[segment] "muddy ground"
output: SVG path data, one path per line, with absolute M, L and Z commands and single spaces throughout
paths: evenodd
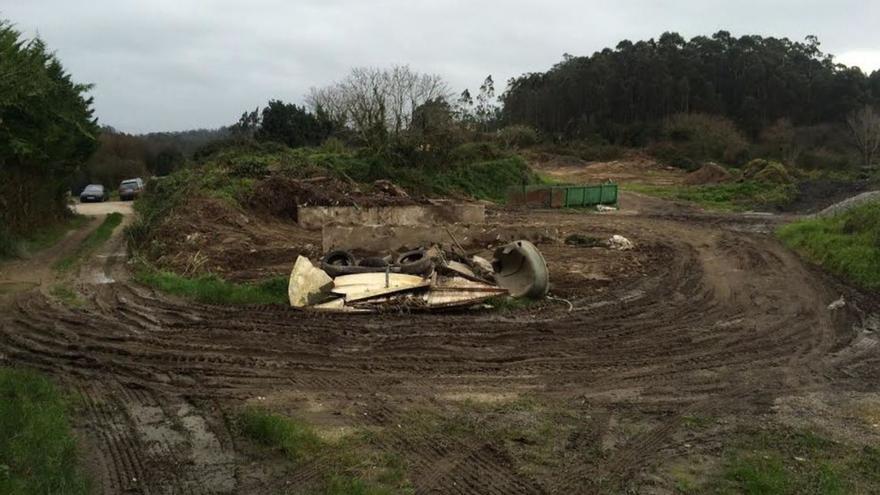
M 492 221 L 555 225 L 561 238 L 538 245 L 550 264 L 554 299 L 527 308 L 443 314 L 313 315 L 282 307 L 213 307 L 174 299 L 128 281 L 122 238 L 118 235 L 82 269 L 73 284 L 85 300 L 83 307 L 70 308 L 48 296 L 46 279 L 37 288 L 0 295 L 0 364 L 33 367 L 52 375 L 76 393 L 77 423 L 87 460 L 102 493 L 295 493 L 323 475 L 328 465 L 320 459 L 294 465 L 260 449 L 238 433 L 233 419 L 245 404 L 255 404 L 308 421 L 330 439 L 355 431 L 370 432 L 369 449 L 398 456 L 415 493 L 673 493 L 676 489 L 675 465 L 714 465 L 732 430 L 750 424 L 808 425 L 833 438 L 859 445 L 878 444 L 880 428 L 869 419 L 879 410 L 880 356 L 876 333 L 880 308 L 876 295 L 863 294 L 805 264 L 771 236 L 781 217 L 709 214 L 626 193 L 621 212 L 606 214 L 555 211 L 493 210 Z M 632 252 L 569 246 L 560 241 L 571 232 L 601 237 L 622 234 L 637 243 Z M 22 282 L 30 265 L 6 265 L 0 278 Z M 46 257 L 58 256 L 75 244 L 77 232 Z M 693 430 L 694 418 L 713 418 L 712 427 Z M 842 294 L 848 303 L 840 310 L 827 309 Z

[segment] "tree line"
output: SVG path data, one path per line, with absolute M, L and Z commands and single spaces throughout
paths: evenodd
M 809 35 L 804 42 L 753 35 L 735 37 L 725 30 L 710 36 L 698 36 L 688 40 L 676 33 L 665 33 L 655 40 L 633 42 L 626 40 L 589 56 L 566 55 L 546 72 L 530 73 L 511 79 L 502 97 L 504 122 L 530 125 L 547 134 L 561 138 L 576 138 L 598 135 L 611 142 L 630 145 L 641 145 L 656 135 L 663 119 L 678 113 L 701 113 L 725 116 L 734 121 L 750 138 L 757 138 L 763 130 L 780 119 L 788 119 L 796 126 L 808 126 L 829 122 L 842 123 L 849 114 L 861 106 L 880 104 L 880 71 L 867 75 L 858 68 L 835 63 L 833 57 L 822 52 L 817 38 Z

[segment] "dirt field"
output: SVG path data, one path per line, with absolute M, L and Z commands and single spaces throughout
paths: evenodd
M 600 237 L 621 234 L 637 243 L 632 252 L 568 246 L 559 241 L 540 244 L 551 270 L 555 300 L 504 312 L 484 311 L 435 315 L 395 314 L 364 316 L 314 315 L 280 307 L 214 307 L 182 302 L 127 281 L 121 239 L 118 235 L 82 272 L 103 274 L 105 283 L 76 283 L 88 303 L 82 308 L 67 308 L 38 288 L 0 298 L 0 364 L 29 366 L 50 373 L 78 394 L 77 426 L 102 493 L 294 493 L 327 470 L 321 459 L 294 466 L 259 450 L 236 433 L 231 419 L 244 404 L 256 404 L 309 421 L 330 439 L 354 431 L 371 431 L 370 448 L 400 456 L 415 493 L 673 493 L 676 489 L 673 465 L 712 461 L 732 430 L 748 424 L 809 424 L 842 441 L 877 445 L 880 429 L 843 405 L 879 412 L 880 349 L 877 345 L 878 299 L 849 288 L 806 265 L 768 234 L 779 219 L 771 216 L 710 215 L 671 207 L 658 200 L 624 195 L 624 211 L 609 214 L 551 211 L 492 211 L 493 221 L 555 225 L 562 239 L 571 232 Z M 694 430 L 692 418 L 713 418 L 712 427 Z M 842 294 L 848 303 L 840 310 L 827 309 Z M 21 281 L 25 268 L 5 267 Z M 62 243 L 52 257 L 69 248 L 73 240 Z

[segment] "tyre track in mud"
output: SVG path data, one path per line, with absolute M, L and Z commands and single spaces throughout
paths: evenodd
M 824 309 L 837 295 L 837 289 L 766 235 L 737 232 L 704 222 L 693 224 L 678 220 L 538 214 L 532 220 L 574 229 L 598 228 L 630 233 L 649 254 L 645 276 L 630 278 L 598 296 L 574 287 L 573 312 L 554 306 L 507 315 L 476 314 L 348 316 L 307 314 L 280 307 L 223 308 L 182 302 L 126 282 L 88 286 L 85 291 L 91 304 L 86 309 L 66 309 L 37 292 L 19 296 L 0 318 L 0 352 L 7 363 L 29 366 L 60 376 L 78 390 L 84 404 L 84 429 L 101 447 L 103 492 L 176 493 L 261 492 L 240 474 L 243 461 L 237 452 L 223 416 L 244 400 L 282 390 L 316 393 L 343 401 L 381 391 L 385 399 L 373 399 L 361 422 L 383 426 L 393 423 L 405 404 L 462 386 L 501 390 L 527 388 L 539 396 L 564 400 L 582 397 L 603 408 L 622 404 L 658 414 L 659 424 L 619 446 L 599 465 L 572 466 L 548 487 L 519 475 L 502 446 L 477 440 L 436 445 L 432 438 L 393 434 L 383 447 L 406 455 L 417 493 L 578 493 L 598 489 L 588 480 L 602 480 L 603 486 L 621 487 L 665 448 L 684 416 L 722 410 L 759 410 L 784 391 L 816 389 L 836 380 L 847 380 L 877 359 L 876 351 L 847 352 L 856 337 L 847 324 Z M 314 480 L 327 465 L 317 461 L 303 466 L 291 476 L 294 483 Z M 548 262 L 564 264 L 580 256 L 577 248 L 548 249 Z

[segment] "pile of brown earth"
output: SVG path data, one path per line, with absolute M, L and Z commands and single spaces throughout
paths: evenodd
M 317 177 L 306 179 L 296 179 L 275 175 L 257 182 L 247 201 L 248 208 L 281 218 L 297 220 L 297 206 L 353 206 L 362 207 L 385 206 L 399 206 L 426 203 L 427 199 L 412 197 L 403 189 L 387 180 L 377 181 L 370 186 L 364 186 L 355 182 L 342 180 L 334 177 Z
M 295 179 L 273 175 L 257 182 L 241 207 L 223 199 L 198 196 L 188 199 L 186 204 L 175 209 L 162 223 L 144 254 L 159 267 L 189 276 L 211 273 L 233 281 L 249 281 L 288 274 L 292 261 L 300 255 L 313 258 L 321 255 L 321 232 L 302 228 L 296 223 L 298 206 L 304 205 L 369 207 L 376 206 L 398 206 L 426 203 L 427 199 L 410 196 L 405 190 L 388 181 L 379 181 L 367 186 L 330 177 Z
M 708 162 L 699 169 L 688 174 L 684 180 L 684 184 L 689 185 L 694 185 L 717 184 L 732 181 L 735 177 L 728 170 L 714 162 Z
M 188 276 L 212 273 L 234 281 L 256 280 L 288 273 L 292 262 L 298 255 L 317 256 L 321 253 L 320 232 L 308 231 L 289 221 L 284 221 L 268 215 L 259 215 L 220 199 L 198 197 L 190 199 L 185 207 L 177 208 L 160 226 L 155 237 L 146 253 L 157 266 Z

